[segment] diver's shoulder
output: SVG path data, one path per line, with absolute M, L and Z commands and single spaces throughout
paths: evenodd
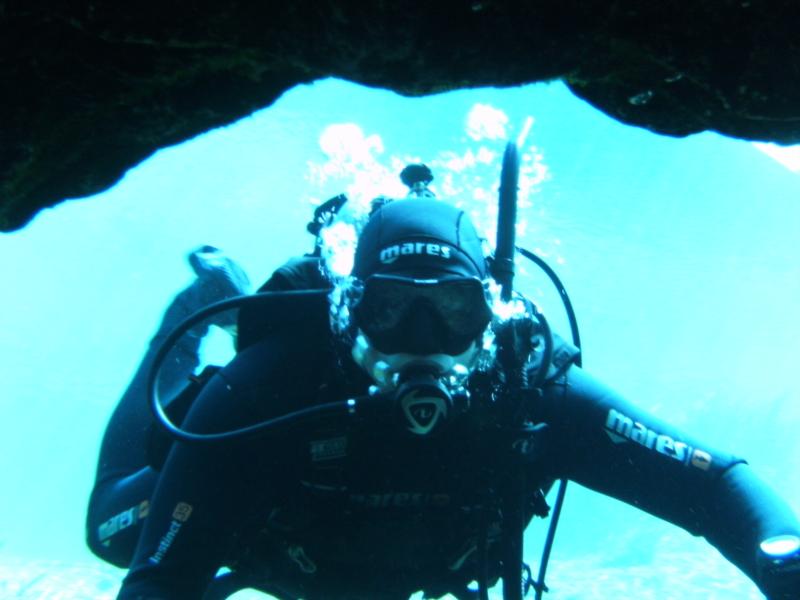
M 232 383 L 252 388 L 267 385 L 276 390 L 285 386 L 298 389 L 316 386 L 323 374 L 330 372 L 332 367 L 338 364 L 332 337 L 328 327 L 312 327 L 302 321 L 294 324 L 285 323 L 276 329 L 258 337 L 238 352 L 236 356 L 224 369 L 223 376 Z
M 275 270 L 268 280 L 262 285 L 259 291 L 295 290 L 304 290 L 327 289 L 331 287 L 331 283 L 323 273 L 322 260 L 319 256 L 311 255 L 304 255 L 291 258 Z
M 319 289 L 305 290 L 299 289 L 273 292 L 259 292 L 242 310 L 239 317 L 238 330 L 237 349 L 241 351 L 265 339 L 281 338 L 287 344 L 294 341 L 313 343 L 329 338 L 331 334 L 329 324 L 329 302 L 327 290 Z

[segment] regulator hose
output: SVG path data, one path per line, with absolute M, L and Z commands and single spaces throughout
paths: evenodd
M 312 416 L 342 412 L 354 414 L 360 409 L 368 405 L 384 404 L 386 399 L 381 396 L 365 396 L 308 407 L 246 427 L 218 433 L 198 433 L 186 431 L 171 421 L 162 404 L 158 391 L 158 379 L 162 364 L 178 340 L 193 327 L 217 313 L 255 303 L 262 303 L 269 298 L 290 297 L 308 297 L 321 294 L 320 290 L 291 290 L 266 292 L 224 300 L 210 305 L 191 315 L 176 326 L 164 340 L 156 353 L 148 375 L 146 391 L 148 404 L 158 426 L 174 440 L 191 443 L 214 443 L 258 435 L 273 429 L 286 426 Z

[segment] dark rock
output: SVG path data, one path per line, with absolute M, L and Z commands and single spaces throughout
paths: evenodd
M 413 96 L 484 85 L 505 86 L 562 78 L 577 95 L 620 121 L 677 137 L 710 129 L 735 138 L 800 143 L 800 39 L 796 35 L 800 4 L 787 0 L 695 0 L 683 3 L 571 0 L 441 0 L 437 2 L 306 0 L 278 3 L 217 2 L 123 3 L 104 1 L 76 3 L 0 2 L 0 69 L 3 117 L 0 133 L 0 231 L 22 227 L 38 210 L 67 198 L 95 194 L 114 184 L 125 171 L 158 150 L 267 107 L 283 92 L 297 84 L 331 75 Z

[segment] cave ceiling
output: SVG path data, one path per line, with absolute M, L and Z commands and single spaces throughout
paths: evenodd
M 763 0 L 695 0 L 691 2 L 491 0 L 421 2 L 381 1 L 207 2 L 201 0 L 166 3 L 71 2 L 0 2 L 0 30 L 3 119 L 0 131 L 0 231 L 12 231 L 25 225 L 38 211 L 68 198 L 90 196 L 111 187 L 127 170 L 157 151 L 270 106 L 281 94 L 296 85 L 332 76 L 413 96 L 481 86 L 511 86 L 561 79 L 581 99 L 621 122 L 659 134 L 679 137 L 710 130 L 733 138 L 800 144 L 800 2 Z

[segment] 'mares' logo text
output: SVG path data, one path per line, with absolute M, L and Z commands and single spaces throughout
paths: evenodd
M 417 255 L 427 255 L 440 257 L 447 260 L 452 256 L 452 248 L 446 245 L 434 243 L 420 242 L 408 242 L 406 243 L 390 246 L 380 251 L 380 261 L 384 264 L 390 264 L 396 261 L 400 256 Z
M 678 441 L 665 434 L 660 434 L 648 428 L 641 423 L 635 422 L 628 416 L 614 409 L 610 409 L 607 416 L 605 427 L 606 432 L 614 443 L 623 443 L 627 441 L 631 441 L 688 465 L 704 470 L 708 470 L 712 462 L 712 457 L 709 453 L 692 447 L 684 442 Z

